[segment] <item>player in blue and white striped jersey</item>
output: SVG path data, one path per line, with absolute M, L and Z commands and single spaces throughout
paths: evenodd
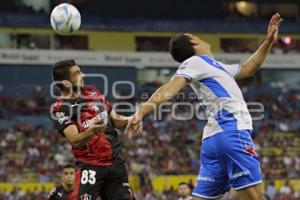
M 282 19 L 277 12 L 271 19 L 267 31 L 267 35 L 265 40 L 258 49 L 246 62 L 241 65 L 227 65 L 215 60 L 208 43 L 191 34 L 180 34 L 172 38 L 170 42 L 170 52 L 174 59 L 181 63 L 175 75 L 155 92 L 145 104 L 139 108 L 135 115 L 133 120 L 127 126 L 125 133 L 130 136 L 133 129 L 139 133 L 142 131 L 142 118 L 154 109 L 153 105 L 157 106 L 171 99 L 184 87 L 189 84 L 198 95 L 207 103 L 208 121 L 204 129 L 203 134 L 201 152 L 201 165 L 197 183 L 193 191 L 193 199 L 215 199 L 220 197 L 232 188 L 235 189 L 243 200 L 253 200 L 264 199 L 263 193 L 261 187 L 262 178 L 259 159 L 254 149 L 251 137 L 252 125 L 252 120 L 241 92 L 235 80 L 238 79 L 244 79 L 254 75 L 257 69 L 262 65 L 278 35 L 278 31 Z

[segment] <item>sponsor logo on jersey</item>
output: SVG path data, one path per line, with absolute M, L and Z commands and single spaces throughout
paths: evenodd
M 245 148 L 246 152 L 252 156 L 256 156 L 257 155 L 253 147 L 249 146 L 246 146 Z
M 59 123 L 62 124 L 66 121 L 70 119 L 68 117 L 67 115 L 66 117 L 64 112 L 56 112 L 55 114 L 57 118 Z
M 201 176 L 199 176 L 199 180 L 210 182 L 215 182 L 215 179 L 211 177 Z
M 92 198 L 92 196 L 86 193 L 80 196 L 81 200 L 91 200 Z
M 97 92 L 95 91 L 89 91 L 87 94 L 87 96 L 93 96 L 97 95 Z
M 54 192 L 55 194 L 56 188 L 53 188 L 50 192 L 48 196 L 48 198 L 49 200 L 52 195 L 53 197 Z
M 123 187 L 130 187 L 130 184 L 127 182 L 128 183 L 124 182 L 123 185 Z
M 178 70 L 184 70 L 188 64 L 188 62 L 187 61 L 183 63 L 179 66 Z
M 108 121 L 106 119 L 108 115 L 106 111 L 102 111 L 104 112 L 99 113 L 97 116 L 83 122 L 83 127 L 86 128 L 90 127 L 94 122 L 96 119 L 104 119 L 103 125 L 106 125 L 106 121 Z
M 243 176 L 246 176 L 250 174 L 251 173 L 247 170 L 248 171 L 244 171 L 233 174 L 231 178 L 233 179 L 236 178 Z
M 134 194 L 132 190 L 131 186 L 128 182 L 124 182 L 123 185 L 123 187 L 127 188 L 127 189 L 130 194 L 131 199 L 134 199 Z

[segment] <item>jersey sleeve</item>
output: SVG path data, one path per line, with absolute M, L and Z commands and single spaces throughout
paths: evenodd
M 230 64 L 232 65 L 223 64 L 223 66 L 228 73 L 233 77 L 235 77 L 239 74 L 241 66 L 242 65 L 236 64 Z
M 175 74 L 175 76 L 179 76 L 184 77 L 190 81 L 197 80 L 201 80 L 205 74 L 205 66 L 197 56 L 194 56 L 186 60 L 180 65 Z
M 50 192 L 48 196 L 48 200 L 59 200 L 56 196 L 56 188 L 53 188 Z
M 53 122 L 54 126 L 58 131 L 60 134 L 64 135 L 64 129 L 68 127 L 68 126 L 76 123 L 73 120 L 72 122 L 72 116 L 71 110 L 70 112 L 68 108 L 63 108 L 67 106 L 62 106 L 62 108 L 57 110 L 54 109 L 54 110 L 50 112 L 50 117 Z

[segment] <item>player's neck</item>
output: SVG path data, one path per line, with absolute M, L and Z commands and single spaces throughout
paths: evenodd
M 204 54 L 212 58 L 214 58 L 214 56 L 211 52 L 206 54 Z
M 211 51 L 202 51 L 198 50 L 197 52 L 196 50 L 197 55 L 209 56 L 210 57 L 214 58 L 214 56 Z
M 74 184 L 68 185 L 70 184 L 63 183 L 63 187 L 65 191 L 69 192 L 73 190 L 74 188 Z
M 81 93 L 82 92 L 74 92 L 70 93 L 62 92 L 61 95 L 63 99 L 75 99 L 80 97 Z

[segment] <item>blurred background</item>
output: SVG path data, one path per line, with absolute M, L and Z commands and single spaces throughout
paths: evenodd
M 264 39 L 269 19 L 272 14 L 279 12 L 284 19 L 280 31 L 280 36 L 263 68 L 251 79 L 239 83 L 247 102 L 259 102 L 264 105 L 263 118 L 254 122 L 254 141 L 261 160 L 264 182 L 264 190 L 271 199 L 281 200 L 300 199 L 300 33 L 300 0 L 255 0 L 251 1 L 217 0 L 202 1 L 198 0 L 154 0 L 150 1 L 130 0 L 117 1 L 113 0 L 12 0 L 0 2 L 0 173 L 0 199 L 45 200 L 49 191 L 60 182 L 62 166 L 73 161 L 70 146 L 54 129 L 48 115 L 49 106 L 53 100 L 50 96 L 51 65 L 62 58 L 73 58 L 82 66 L 85 73 L 100 73 L 107 76 L 107 85 L 104 79 L 88 79 L 90 83 L 105 91 L 109 100 L 114 103 L 121 113 L 128 115 L 133 112 L 131 105 L 138 104 L 151 94 L 175 72 L 178 63 L 173 62 L 167 51 L 170 37 L 179 32 L 191 32 L 210 43 L 217 59 L 229 63 L 243 62 L 254 52 Z M 194 185 L 199 168 L 199 154 L 201 146 L 202 130 L 206 120 L 199 121 L 194 117 L 187 121 L 171 119 L 169 112 L 165 112 L 160 120 L 155 120 L 150 115 L 144 122 L 145 130 L 140 137 L 124 141 L 124 153 L 129 166 L 130 179 L 138 200 L 174 200 L 178 198 L 177 187 L 179 182 L 184 181 Z M 64 2 L 71 3 L 80 10 L 82 17 L 82 29 L 73 36 L 57 36 L 50 27 L 49 16 L 53 7 Z M 171 102 L 196 102 L 195 98 L 186 98 L 193 94 L 190 87 L 181 92 L 187 95 L 176 98 Z M 178 115 L 188 116 L 191 111 L 186 107 L 177 107 Z M 114 85 L 115 81 L 132 81 L 134 88 L 127 84 Z M 232 193 L 227 195 L 224 199 L 239 199 Z M 118 95 L 112 95 L 114 90 Z

